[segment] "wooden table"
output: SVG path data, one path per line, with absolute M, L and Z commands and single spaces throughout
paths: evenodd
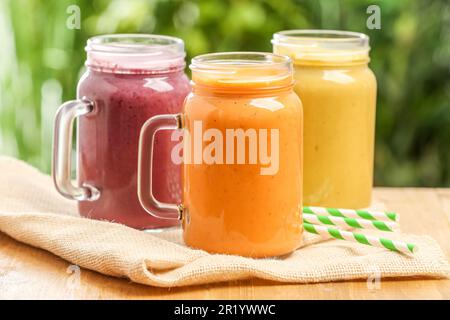
M 132 283 L 126 280 L 105 276 L 92 271 L 81 269 L 45 251 L 22 244 L 1 233 L 0 234 L 0 298 L 9 299 L 120 299 L 128 298 L 133 299 L 450 299 L 450 280 L 381 280 L 381 289 L 370 289 L 365 281 L 359 281 L 302 285 L 273 283 L 256 279 L 189 287 L 165 289 L 149 287 Z M 402 229 L 409 233 L 430 235 L 437 240 L 449 258 L 450 248 L 450 230 L 449 226 L 450 210 L 450 189 L 409 189 L 376 188 L 374 192 L 375 199 L 384 203 L 389 210 L 397 211 L 402 217 Z

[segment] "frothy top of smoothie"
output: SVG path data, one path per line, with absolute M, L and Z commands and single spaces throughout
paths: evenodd
M 275 52 L 279 54 L 287 55 L 293 59 L 294 64 L 317 65 L 343 65 L 365 63 L 369 63 L 369 37 L 362 33 L 333 30 L 288 30 L 275 33 L 272 42 Z
M 87 56 L 86 65 L 91 68 L 97 71 L 115 73 L 134 74 L 153 73 L 168 73 L 184 69 L 185 65 L 185 57 L 184 44 L 182 40 L 178 38 L 166 36 L 141 34 L 120 34 L 118 35 L 107 35 L 97 36 L 89 39 L 86 48 Z
M 220 90 L 243 91 L 249 92 L 253 90 L 264 89 L 277 89 L 292 85 L 293 81 L 292 67 L 292 63 L 289 57 L 269 53 L 251 52 L 226 52 L 201 55 L 194 58 L 190 67 L 192 71 L 192 78 L 194 85 L 204 86 Z

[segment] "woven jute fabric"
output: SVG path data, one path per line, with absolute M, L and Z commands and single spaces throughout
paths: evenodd
M 420 249 L 413 257 L 382 249 L 336 240 L 325 239 L 314 235 L 304 234 L 304 246 L 291 254 L 283 257 L 262 259 L 254 259 L 236 256 L 211 254 L 200 250 L 191 249 L 183 244 L 180 230 L 170 230 L 159 233 L 149 233 L 136 230 L 119 224 L 82 218 L 78 215 L 75 202 L 63 198 L 54 189 L 51 178 L 23 162 L 7 157 L 0 157 L 0 231 L 19 241 L 48 251 L 78 266 L 116 277 L 124 277 L 141 284 L 163 287 L 183 286 L 249 278 L 261 278 L 279 282 L 300 283 L 307 283 L 363 279 L 377 275 L 383 277 L 448 278 L 450 274 L 450 267 L 445 256 L 437 243 L 431 237 L 400 234 L 388 234 L 397 239 L 416 243 Z

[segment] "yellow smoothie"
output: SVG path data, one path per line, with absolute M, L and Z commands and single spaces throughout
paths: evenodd
M 236 254 L 253 257 L 277 256 L 291 252 L 300 246 L 302 237 L 301 207 L 302 203 L 302 117 L 300 101 L 292 89 L 293 80 L 290 61 L 284 58 L 276 58 L 285 63 L 252 61 L 252 55 L 241 61 L 220 54 L 215 60 L 205 62 L 203 67 L 199 67 L 200 62 L 193 61 L 193 92 L 185 101 L 184 124 L 185 130 L 190 133 L 190 141 L 185 141 L 183 178 L 184 182 L 183 203 L 185 210 L 183 222 L 184 238 L 187 245 L 216 253 Z M 246 139 L 244 163 L 237 163 L 239 148 L 234 144 L 234 163 L 227 163 L 228 150 L 225 146 L 212 164 L 205 160 L 195 163 L 192 150 L 187 161 L 186 151 L 195 149 L 195 126 L 200 123 L 204 132 L 213 129 L 222 134 L 225 140 L 229 129 L 252 130 L 257 133 L 267 129 L 267 148 L 271 157 L 272 166 L 258 155 L 252 160 L 250 138 Z M 258 147 L 253 150 L 260 153 L 263 136 L 257 135 Z M 207 149 L 211 139 L 202 142 L 203 153 Z M 276 140 L 271 133 L 277 130 Z M 222 59 L 229 61 L 218 62 Z
M 376 97 L 376 78 L 368 67 L 369 57 L 368 38 L 362 34 L 341 32 L 325 31 L 319 36 L 316 31 L 305 31 L 289 31 L 276 34 L 273 41 L 275 53 L 287 55 L 293 59 L 295 70 L 295 91 L 302 100 L 304 109 L 304 204 L 314 206 L 353 208 L 363 208 L 370 205 L 373 179 L 373 167 Z

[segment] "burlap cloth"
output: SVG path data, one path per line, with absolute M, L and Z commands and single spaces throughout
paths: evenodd
M 305 246 L 287 257 L 268 259 L 253 259 L 235 256 L 209 254 L 203 251 L 190 249 L 182 243 L 181 230 L 173 230 L 155 234 L 138 231 L 119 224 L 97 221 L 79 217 L 76 210 L 76 203 L 65 199 L 55 191 L 50 177 L 41 173 L 23 162 L 7 157 L 0 157 L 0 231 L 19 241 L 48 251 L 67 260 L 71 263 L 108 275 L 128 278 L 134 282 L 161 287 L 180 286 L 257 277 L 281 282 L 302 283 L 337 281 L 355 279 L 365 279 L 376 274 L 386 277 L 410 277 L 437 278 L 450 277 L 450 267 L 445 256 L 438 245 L 432 238 L 425 236 L 399 235 L 399 239 L 408 240 L 417 244 L 421 250 L 413 257 L 404 255 L 377 248 L 335 240 L 326 241 L 318 236 L 305 234 Z

